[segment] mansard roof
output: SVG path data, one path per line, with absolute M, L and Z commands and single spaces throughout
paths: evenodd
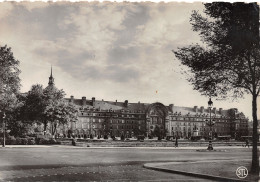
M 81 99 L 73 99 L 73 103 L 79 107 L 82 108 L 82 107 L 91 109 L 95 108 L 101 110 L 108 110 L 119 111 L 123 110 L 128 111 L 126 110 L 133 111 L 140 111 L 144 112 L 148 104 L 142 103 L 128 103 L 128 101 L 126 105 L 126 102 L 109 101 L 99 100 L 95 100 L 95 104 L 93 106 L 92 101 L 93 100 L 88 100 L 84 101 L 86 102 L 84 106 L 83 105 L 83 100 Z M 68 98 L 64 99 L 68 102 L 69 102 L 72 100 Z
M 159 104 L 157 103 L 139 103 L 141 102 L 135 103 L 128 103 L 128 101 L 122 102 L 113 101 L 95 100 L 95 98 L 93 98 L 95 103 L 93 106 L 92 100 L 88 100 L 84 97 L 81 99 L 74 99 L 74 97 L 70 98 L 66 98 L 65 100 L 70 103 L 73 99 L 73 103 L 80 108 L 89 109 L 97 109 L 100 111 L 106 111 L 111 110 L 117 112 L 121 111 L 140 112 L 144 113 L 152 107 L 152 105 Z M 163 104 L 159 103 L 160 104 L 167 110 L 169 115 L 176 116 L 183 116 L 192 117 L 196 116 L 201 117 L 209 117 L 210 113 L 209 108 L 201 106 L 201 107 L 196 106 L 192 107 L 173 106 L 175 105 L 171 104 L 168 106 L 164 106 Z M 224 110 L 221 108 L 217 109 L 215 108 L 211 108 L 211 116 L 214 117 L 229 117 L 228 114 L 228 110 Z M 237 112 L 237 110 L 238 109 L 232 108 L 236 110 L 236 118 L 245 118 L 244 114 L 240 112 Z M 83 104 L 83 99 L 85 103 L 85 105 L 83 105 Z

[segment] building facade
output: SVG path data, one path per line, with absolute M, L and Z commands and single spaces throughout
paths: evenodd
M 75 123 L 70 123 L 65 131 L 63 131 L 63 135 L 67 136 L 69 132 L 73 135 L 82 138 L 87 138 L 91 136 L 96 137 L 113 136 L 118 137 L 123 136 L 127 138 L 140 135 L 151 136 L 155 136 L 156 130 L 163 136 L 171 136 L 190 139 L 193 136 L 200 136 L 208 139 L 210 129 L 207 124 L 211 119 L 214 124 L 212 128 L 213 137 L 228 136 L 235 138 L 248 135 L 248 119 L 240 112 L 235 108 L 226 110 L 213 108 L 213 109 L 195 106 L 193 107 L 185 107 L 175 106 L 172 104 L 166 106 L 161 103 L 154 103 L 150 104 L 146 103 L 129 103 L 127 99 L 123 102 L 113 101 L 96 100 L 93 96 L 90 100 L 83 97 L 80 99 L 76 99 L 72 96 L 66 99 L 67 103 L 72 103 L 76 105 L 78 109 L 78 121 Z
M 185 107 L 175 106 L 171 104 L 167 106 L 159 102 L 153 103 L 129 103 L 127 99 L 123 102 L 98 100 L 94 97 L 88 100 L 85 96 L 80 99 L 77 99 L 72 96 L 64 100 L 68 103 L 74 104 L 78 110 L 78 121 L 69 123 L 65 126 L 60 126 L 57 132 L 60 136 L 69 137 L 73 136 L 81 138 L 98 137 L 103 137 L 107 136 L 114 137 L 118 137 L 122 136 L 129 138 L 140 135 L 144 135 L 148 137 L 161 135 L 162 137 L 171 136 L 183 138 L 190 138 L 194 136 L 209 138 L 210 128 L 207 124 L 210 120 L 215 123 L 212 129 L 212 133 L 214 137 L 223 136 L 228 136 L 235 138 L 248 135 L 248 119 L 240 112 L 235 108 L 224 110 L 221 108 L 204 108 L 203 106 Z M 54 79 L 51 72 L 48 87 L 54 86 Z

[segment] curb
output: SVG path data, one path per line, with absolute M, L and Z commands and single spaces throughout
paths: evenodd
M 180 174 L 188 176 L 197 177 L 207 179 L 222 181 L 233 182 L 247 182 L 249 181 L 236 179 L 230 178 L 229 178 L 218 176 L 209 175 L 197 173 L 193 173 L 184 171 L 174 170 L 165 168 L 155 167 L 149 166 L 149 163 L 145 164 L 144 163 L 143 167 L 148 169 L 160 171 L 165 172 L 177 174 Z

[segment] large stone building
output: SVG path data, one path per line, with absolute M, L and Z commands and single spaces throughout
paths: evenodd
M 195 106 L 193 107 L 182 107 L 171 104 L 167 106 L 159 102 L 153 103 L 132 103 L 127 100 L 123 102 L 113 101 L 97 100 L 93 96 L 90 100 L 83 96 L 81 99 L 77 99 L 72 96 L 65 99 L 67 103 L 74 104 L 78 109 L 78 121 L 70 123 L 65 126 L 61 126 L 58 131 L 60 135 L 65 137 L 72 136 L 83 138 L 87 138 L 91 136 L 96 137 L 113 136 L 118 137 L 123 136 L 127 138 L 140 135 L 151 136 L 157 135 L 166 136 L 177 136 L 183 138 L 190 138 L 193 136 L 199 136 L 208 138 L 210 129 L 207 124 L 210 120 L 215 123 L 212 129 L 213 136 L 225 136 L 229 135 L 234 138 L 248 135 L 248 119 L 240 112 L 235 108 L 226 110 L 213 108 L 207 108 Z M 54 79 L 51 72 L 48 86 L 54 86 Z
M 122 135 L 129 137 L 136 136 L 141 134 L 147 136 L 155 134 L 155 130 L 159 130 L 163 136 L 177 136 L 183 138 L 190 138 L 193 136 L 201 136 L 207 138 L 209 134 L 209 127 L 206 122 L 211 119 L 215 124 L 212 129 L 214 136 L 225 136 L 229 135 L 233 137 L 245 136 L 248 135 L 248 119 L 236 109 L 223 110 L 222 108 L 218 109 L 214 108 L 213 109 L 195 106 L 193 107 L 185 107 L 175 106 L 172 104 L 166 106 L 161 103 L 154 103 L 150 104 L 144 103 L 129 103 L 126 99 L 124 102 L 112 101 L 97 100 L 93 97 L 87 100 L 85 96 L 80 99 L 75 99 L 72 95 L 71 98 L 67 98 L 66 101 L 75 104 L 78 108 L 78 122 L 70 124 L 67 130 L 71 130 L 73 134 L 79 137 L 89 137 L 91 134 L 96 137 L 100 136 L 101 137 L 105 135 L 116 136 L 118 137 Z M 65 136 L 69 131 L 64 131 Z

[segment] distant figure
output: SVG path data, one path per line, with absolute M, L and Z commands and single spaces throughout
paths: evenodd
M 247 145 L 249 149 L 249 140 L 247 138 L 246 140 L 245 143 L 246 141 L 245 147 L 247 147 Z
M 175 144 L 175 148 L 178 147 L 178 138 L 176 136 Z

